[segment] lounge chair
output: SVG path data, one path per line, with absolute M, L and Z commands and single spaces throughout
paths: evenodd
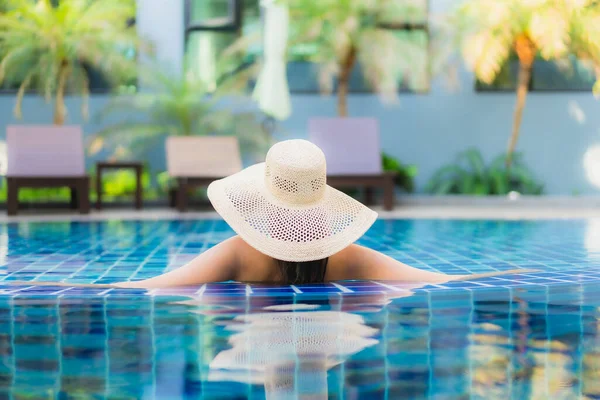
M 366 197 L 365 201 L 368 205 L 373 202 L 373 188 L 382 188 L 384 209 L 392 211 L 394 204 L 395 172 L 384 172 L 382 168 L 381 152 L 377 120 L 369 118 L 316 118 L 309 121 L 309 140 L 316 144 L 324 151 L 327 161 L 328 184 L 336 188 L 353 187 L 365 187 Z
M 188 198 L 190 189 L 201 186 L 207 186 L 213 181 L 238 172 L 242 169 L 242 164 L 237 137 L 202 136 L 204 137 L 169 137 L 166 142 L 167 168 L 170 177 L 175 178 L 177 182 L 175 198 L 175 205 L 180 212 L 186 211 L 188 206 Z
M 8 215 L 16 215 L 18 211 L 18 191 L 24 187 L 69 187 L 71 191 L 71 208 L 78 208 L 81 214 L 89 213 L 90 206 L 89 199 L 89 178 L 85 171 L 85 161 L 82 130 L 79 126 L 16 125 L 7 127 L 7 134 L 6 138 L 7 146 L 7 209 Z

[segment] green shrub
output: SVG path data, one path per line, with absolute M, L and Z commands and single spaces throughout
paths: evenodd
M 112 201 L 118 199 L 129 199 L 135 192 L 136 183 L 135 172 L 128 170 L 117 170 L 103 173 L 103 192 L 105 201 Z M 67 188 L 23 188 L 19 190 L 19 201 L 30 203 L 65 202 L 70 202 L 70 190 Z M 156 200 L 167 193 L 161 190 L 160 174 L 157 176 L 159 187 L 152 184 L 151 174 L 145 170 L 142 176 L 142 183 L 144 200 Z M 0 202 L 5 202 L 7 198 L 7 189 L 6 182 L 3 178 L 0 182 Z M 90 200 L 95 201 L 97 195 L 95 182 L 91 182 L 90 191 Z M 89 175 L 95 177 L 95 173 Z
M 407 165 L 403 164 L 398 160 L 391 156 L 385 153 L 382 153 L 382 163 L 384 171 L 392 171 L 397 173 L 395 180 L 396 185 L 403 189 L 408 193 L 412 193 L 414 190 L 414 179 L 417 174 L 418 170 L 416 166 L 412 165 Z
M 132 196 L 135 192 L 136 186 L 136 176 L 134 171 L 123 169 L 125 170 L 117 170 L 103 173 L 102 184 L 104 198 L 109 201 L 113 199 L 128 197 Z M 144 194 L 144 199 L 155 199 L 157 196 L 156 189 L 151 186 L 151 179 L 150 175 L 146 170 L 142 174 L 142 186 Z M 92 191 L 94 197 L 95 195 L 95 185 L 91 185 L 93 186 Z
M 523 156 L 519 153 L 514 154 L 512 158 L 512 164 L 510 168 L 506 168 L 506 155 L 497 156 L 487 167 L 479 150 L 471 148 L 459 154 L 455 163 L 442 167 L 433 175 L 426 188 L 427 192 L 438 195 L 455 194 L 484 195 L 505 195 L 513 191 L 521 194 L 534 195 L 539 195 L 543 193 L 543 185 L 538 182 L 523 161 Z

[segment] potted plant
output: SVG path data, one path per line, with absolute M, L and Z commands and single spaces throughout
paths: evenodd
M 458 7 L 451 18 L 453 28 L 465 61 L 473 70 L 477 78 L 484 83 L 491 84 L 502 70 L 512 54 L 516 54 L 518 66 L 517 100 L 514 113 L 512 132 L 507 149 L 506 162 L 509 167 L 519 136 L 520 128 L 535 59 L 539 57 L 553 61 L 566 61 L 571 54 L 595 66 L 596 73 L 600 78 L 600 34 L 598 21 L 600 17 L 600 5 L 597 1 L 588 0 L 568 2 L 553 0 L 526 1 L 520 0 L 467 0 Z M 598 82 L 595 86 L 600 89 Z
M 137 63 L 128 50 L 137 50 L 141 43 L 131 22 L 135 16 L 135 0 L 120 0 L 86 1 L 64 0 L 55 5 L 49 0 L 15 0 L 8 3 L 6 12 L 0 15 L 0 84 L 18 87 L 14 113 L 17 118 L 22 118 L 22 98 L 28 89 L 37 89 L 47 101 L 54 103 L 54 125 L 63 125 L 68 117 L 64 97 L 71 92 L 82 95 L 82 114 L 86 119 L 88 111 L 90 69 L 101 72 L 109 84 L 116 84 L 136 76 Z

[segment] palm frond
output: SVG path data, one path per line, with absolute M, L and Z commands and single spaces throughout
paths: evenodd
M 365 80 L 373 90 L 385 100 L 397 100 L 398 85 L 402 84 L 412 89 L 423 90 L 427 88 L 428 82 L 427 49 L 426 34 L 421 40 L 414 35 L 393 34 L 394 29 L 386 30 L 381 27 L 402 23 L 422 21 L 426 17 L 422 1 L 418 0 L 282 0 L 281 3 L 288 6 L 291 20 L 289 35 L 287 58 L 293 61 L 311 62 L 317 66 L 319 85 L 322 93 L 328 94 L 333 90 L 335 80 L 344 69 L 343 65 L 348 54 L 355 50 Z M 224 53 L 248 54 L 250 38 L 242 37 Z M 244 89 L 253 75 L 248 74 L 240 76 L 242 83 L 238 81 L 237 88 Z
M 546 60 L 559 61 L 572 54 L 584 59 L 592 60 L 595 64 L 600 65 L 600 5 L 597 1 L 589 0 L 568 1 L 560 0 L 467 0 L 452 14 L 450 21 L 466 62 L 472 68 L 479 79 L 488 84 L 492 82 L 514 48 L 516 36 L 526 37 L 533 43 L 534 49 Z
M 159 68 L 154 71 L 147 69 L 143 76 L 153 90 L 149 93 L 140 93 L 133 95 L 117 97 L 96 117 L 100 120 L 117 117 L 122 118 L 120 122 L 105 129 L 98 133 L 99 137 L 113 137 L 119 132 L 119 137 L 131 136 L 130 146 L 143 148 L 143 137 L 153 138 L 157 135 L 230 135 L 238 137 L 242 150 L 250 152 L 264 152 L 264 137 L 254 108 L 249 109 L 234 103 L 235 98 L 228 95 L 225 102 L 220 95 L 209 95 L 205 85 L 192 75 L 176 77 Z M 134 121 L 128 117 L 133 114 L 137 115 Z
M 120 147 L 128 148 L 130 152 L 139 155 L 144 153 L 157 139 L 165 137 L 170 133 L 170 126 L 157 125 L 153 123 L 141 123 L 125 122 L 107 127 L 95 133 L 88 149 L 91 154 L 95 154 L 104 149 L 116 149 Z
M 91 67 L 104 72 L 109 72 L 105 76 L 110 83 L 115 84 L 125 78 L 136 76 L 137 62 L 127 55 L 125 49 L 140 49 L 142 41 L 138 37 L 134 28 L 127 26 L 127 21 L 135 16 L 135 4 L 130 0 L 106 0 L 100 1 L 80 0 L 62 1 L 55 7 L 47 0 L 11 0 L 6 6 L 8 11 L 0 16 L 0 45 L 3 50 L 0 56 L 0 78 L 16 82 L 20 81 L 30 74 L 30 83 L 41 89 L 48 102 L 56 96 L 57 84 L 61 79 L 69 83 L 68 88 L 70 92 L 82 93 L 84 97 L 82 111 L 85 115 L 89 81 L 82 71 L 83 67 Z M 55 109 L 57 113 L 64 113 L 63 99 L 58 99 L 59 103 Z
M 544 7 L 536 11 L 532 17 L 529 26 L 529 33 L 540 53 L 546 60 L 559 59 L 564 57 L 569 53 L 570 39 L 569 31 L 570 29 L 570 20 L 564 11 L 555 6 L 553 7 Z
M 465 39 L 462 49 L 463 56 L 468 65 L 472 68 L 477 77 L 484 83 L 491 84 L 501 70 L 504 64 L 509 57 L 512 43 L 503 36 L 496 36 L 489 32 L 481 32 Z
M 507 156 L 503 154 L 494 158 L 490 165 L 486 166 L 478 150 L 474 149 L 468 149 L 458 155 L 456 163 L 445 166 L 439 169 L 430 180 L 426 189 L 429 193 L 441 194 L 500 195 L 505 195 L 514 190 L 520 193 L 537 195 L 543 193 L 543 185 L 539 184 L 525 164 L 520 152 L 514 155 L 514 162 L 511 168 L 507 170 L 505 162 Z
M 5 76 L 7 71 L 11 72 L 13 70 L 18 68 L 22 66 L 25 60 L 24 59 L 31 59 L 31 48 L 25 44 L 20 47 L 10 48 L 4 55 L 0 64 L 0 82 L 4 81 Z
M 456 189 L 455 182 L 453 181 L 450 180 L 442 182 L 437 186 L 436 186 L 431 189 L 427 191 L 429 192 L 438 195 L 445 195 L 452 194 L 456 193 Z
M 484 179 L 485 173 L 485 163 L 481 154 L 477 149 L 471 148 L 459 154 L 458 158 L 459 162 L 466 161 L 469 168 L 479 179 Z
M 87 73 L 83 67 L 79 66 L 75 66 L 75 77 L 76 81 L 75 86 L 80 87 L 81 89 L 82 100 L 81 111 L 84 120 L 87 120 L 89 116 L 89 99 L 90 93 L 89 82 L 89 78 Z
M 505 172 L 502 168 L 496 169 L 490 168 L 489 173 L 490 182 L 491 188 L 491 194 L 503 195 L 508 194 L 509 190 L 509 185 L 508 178 Z
M 515 29 L 513 6 L 513 0 L 484 0 L 480 1 L 468 0 L 460 5 L 449 17 L 452 28 L 452 35 L 456 44 L 461 51 L 464 60 L 480 80 L 490 84 L 495 78 L 508 58 L 512 47 L 512 43 L 517 33 Z
M 117 113 L 129 114 L 138 113 L 150 113 L 155 103 L 155 97 L 150 94 L 139 93 L 134 95 L 123 95 L 114 97 L 95 117 L 96 120 L 104 120 L 110 115 Z
M 29 86 L 30 85 L 33 74 L 31 72 L 23 81 L 20 86 L 17 95 L 15 107 L 14 112 L 15 116 L 19 119 L 22 118 L 22 102 L 25 92 Z
M 381 29 L 370 29 L 362 32 L 358 45 L 359 49 L 358 54 L 358 59 L 362 69 L 365 78 L 372 88 L 386 100 L 393 101 L 397 99 L 398 88 L 401 77 L 405 72 L 404 57 L 397 56 L 400 52 L 401 43 L 392 31 Z M 404 53 L 407 58 L 412 56 Z

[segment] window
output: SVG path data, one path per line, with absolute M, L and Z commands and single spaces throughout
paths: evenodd
M 596 81 L 596 77 L 592 68 L 583 62 L 578 60 L 575 56 L 570 56 L 569 58 L 560 63 L 548 61 L 541 59 L 536 59 L 533 67 L 531 80 L 529 86 L 530 91 L 546 92 L 557 91 L 591 91 Z M 504 91 L 512 91 L 516 90 L 518 79 L 519 61 L 514 54 L 505 64 L 494 82 L 490 86 L 476 79 L 476 90 L 481 92 Z
M 199 79 L 204 82 L 209 91 L 216 89 L 221 74 L 227 71 L 220 63 L 220 54 L 228 47 L 241 35 L 247 36 L 260 35 L 261 26 L 259 0 L 186 0 L 186 67 L 189 72 L 196 74 Z M 237 60 L 242 67 L 253 63 L 262 52 L 261 41 L 257 40 L 255 45 L 249 48 L 248 53 L 244 59 Z
M 214 90 L 219 82 L 220 74 L 227 71 L 220 63 L 220 54 L 241 35 L 260 38 L 262 28 L 260 14 L 259 0 L 186 0 L 186 60 L 187 70 L 205 82 L 209 90 Z M 428 21 L 428 7 L 427 0 L 395 0 L 394 8 L 381 13 L 386 19 L 380 18 L 380 26 L 394 32 L 402 46 L 410 47 L 411 69 L 406 75 L 407 81 L 401 83 L 401 91 L 408 91 L 409 86 L 418 92 L 426 92 L 429 88 L 428 48 L 429 44 Z M 298 93 L 317 93 L 319 89 L 317 67 L 311 60 L 316 52 L 316 47 L 310 44 L 294 45 L 289 52 L 287 71 L 290 91 Z M 248 40 L 253 44 L 238 63 L 242 69 L 252 64 L 262 53 L 262 40 Z M 352 72 L 350 87 L 352 93 L 370 92 L 368 85 L 364 82 L 360 69 L 360 65 L 356 65 Z
M 397 38 L 398 42 L 399 53 L 409 58 L 406 63 L 407 67 L 404 74 L 405 81 L 400 82 L 400 91 L 405 92 L 427 92 L 429 88 L 430 75 L 429 70 L 429 41 L 428 18 L 428 0 L 394 0 L 390 5 L 389 9 L 383 10 L 378 18 L 379 27 L 393 32 Z M 309 45 L 301 45 L 291 48 L 291 59 L 288 65 L 288 78 L 291 91 L 297 93 L 314 93 L 319 91 L 318 78 L 318 66 L 310 61 L 317 48 Z M 357 63 L 354 67 L 350 77 L 350 93 L 367 93 L 371 91 L 361 72 L 361 66 Z M 334 81 L 334 91 L 337 86 Z

